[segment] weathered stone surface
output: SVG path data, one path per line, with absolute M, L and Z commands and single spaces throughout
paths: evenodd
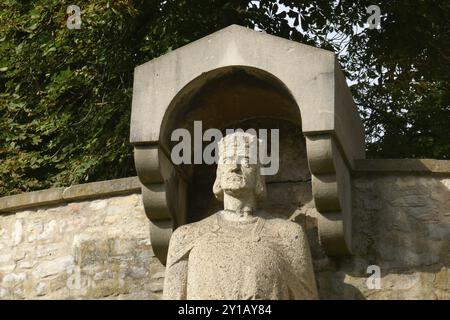
M 149 241 L 149 223 L 143 211 L 140 194 L 127 195 L 89 201 L 75 202 L 54 207 L 41 207 L 35 210 L 22 211 L 14 215 L 0 215 L 0 247 L 2 248 L 0 256 L 0 299 L 78 299 L 82 298 L 121 299 L 158 299 L 162 293 L 163 276 L 155 279 L 151 276 L 163 273 L 164 268 L 152 254 L 151 245 Z
M 195 133 L 192 120 L 201 119 L 203 128 L 225 128 L 239 125 L 246 120 L 260 118 L 285 121 L 295 124 L 306 137 L 308 151 L 307 157 L 312 178 L 312 193 L 319 216 L 319 233 L 322 244 L 329 255 L 338 256 L 349 254 L 351 245 L 351 222 L 350 171 L 354 166 L 354 160 L 365 157 L 363 125 L 341 69 L 333 53 L 246 29 L 240 26 L 232 25 L 135 68 L 134 77 L 130 141 L 134 145 L 135 165 L 140 181 L 144 184 L 143 193 L 144 205 L 147 215 L 152 222 L 152 240 L 155 245 L 155 252 L 162 262 L 166 260 L 169 238 L 167 228 L 160 226 L 162 220 L 167 221 L 164 225 L 195 220 L 185 205 L 188 199 L 186 186 L 196 182 L 191 177 L 192 167 L 188 165 L 176 166 L 166 159 L 174 143 L 170 137 L 176 128 L 183 128 Z
M 73 265 L 74 261 L 73 262 L 73 257 L 69 255 L 70 256 L 63 256 L 49 261 L 45 261 L 39 264 L 33 271 L 33 276 L 37 278 L 45 278 L 52 275 L 56 275 L 61 273 Z
M 140 193 L 140 184 L 137 177 L 126 178 L 75 185 L 65 188 L 55 188 L 26 193 L 0 198 L 0 214 L 3 212 L 13 212 L 22 211 L 27 208 L 37 207 L 47 205 L 54 205 L 62 203 L 107 197 L 136 193 Z M 73 210 L 77 210 L 76 204 L 71 204 Z M 23 212 L 19 214 L 27 214 Z
M 52 204 L 60 202 L 62 198 L 62 193 L 65 188 L 54 188 L 50 189 L 32 192 L 0 198 L 0 212 L 4 211 L 9 212 L 17 211 L 21 209 L 35 206 Z
M 354 207 L 355 211 L 353 231 L 354 235 L 354 256 L 341 265 L 340 271 L 350 275 L 345 282 L 353 287 L 348 290 L 358 290 L 362 297 L 369 299 L 450 299 L 450 292 L 448 272 L 450 265 L 450 218 L 445 215 L 447 203 L 450 198 L 449 177 L 412 174 L 401 174 L 391 173 L 380 176 L 373 174 L 362 175 L 354 180 Z M 369 289 L 365 282 L 368 276 L 366 269 L 370 264 L 379 266 L 381 273 L 381 289 Z M 321 291 L 324 297 L 337 299 L 340 295 L 337 291 Z M 356 264 L 357 260 L 363 263 Z
M 227 135 L 219 141 L 219 161 L 217 167 L 217 175 L 213 188 L 216 198 L 224 203 L 223 209 L 200 221 L 185 225 L 175 230 L 170 241 L 164 284 L 164 298 L 182 300 L 212 299 L 216 300 L 293 299 L 317 299 L 317 291 L 309 245 L 303 228 L 296 223 L 277 217 L 258 209 L 258 204 L 266 195 L 265 177 L 260 174 L 261 167 L 259 163 L 253 163 L 250 154 L 251 144 L 256 145 L 258 141 L 256 135 L 237 132 Z
M 283 217 L 292 219 L 304 226 L 310 244 L 320 299 L 450 299 L 450 175 L 442 176 L 386 173 L 382 176 L 371 174 L 360 174 L 353 180 L 353 232 L 354 256 L 345 259 L 335 260 L 327 257 L 318 241 L 317 228 L 317 217 L 311 195 L 308 181 L 279 181 L 268 184 L 269 206 Z M 164 268 L 154 256 L 149 238 L 149 223 L 144 213 L 140 194 L 127 195 L 37 208 L 0 216 L 0 299 L 157 299 L 161 297 L 164 278 Z M 379 265 L 381 273 L 381 289 L 369 289 L 367 267 L 371 265 Z M 53 264 L 68 267 L 61 272 L 43 277 L 46 272 L 43 267 Z M 413 200 L 414 196 L 420 197 L 420 207 Z M 73 256 L 72 265 L 68 257 Z
M 129 178 L 117 179 L 113 180 L 91 183 L 84 184 L 71 186 L 67 188 L 63 191 L 63 198 L 68 201 L 80 200 L 90 198 L 94 196 L 98 197 L 103 196 L 110 196 L 119 195 L 123 193 L 138 192 L 140 191 L 140 185 L 139 180 L 135 177 L 131 177 Z
M 303 133 L 314 133 L 333 132 L 345 151 L 345 156 L 353 165 L 353 159 L 364 159 L 364 129 L 342 72 L 333 53 L 277 37 L 253 31 L 238 25 L 232 25 L 139 66 L 135 68 L 132 107 L 130 140 L 131 144 L 154 142 L 159 140 L 165 125 L 164 116 L 169 105 L 173 106 L 181 96 L 185 99 L 190 98 L 188 95 L 225 70 L 240 67 L 251 72 L 262 71 L 275 77 L 288 88 L 301 111 Z M 236 113 L 249 108 L 234 108 Z M 270 109 L 275 113 L 280 105 Z M 233 99 L 236 103 L 244 99 Z M 220 113 L 227 114 L 223 108 Z M 268 115 L 259 113 L 260 116 Z
M 446 160 L 424 159 L 359 159 L 355 161 L 355 172 L 376 172 L 383 173 L 404 172 L 410 174 L 414 172 L 418 173 L 422 172 L 447 174 L 450 170 L 450 161 Z

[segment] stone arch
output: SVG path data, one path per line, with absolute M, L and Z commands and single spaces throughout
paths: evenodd
M 221 130 L 223 135 L 225 129 L 273 129 L 281 130 L 283 139 L 284 133 L 288 131 L 286 125 L 291 131 L 297 127 L 297 132 L 301 135 L 301 117 L 300 110 L 288 88 L 277 78 L 265 71 L 259 69 L 243 66 L 227 66 L 201 75 L 199 79 L 195 79 L 181 90 L 168 107 L 161 126 L 160 137 L 160 147 L 167 156 L 176 142 L 170 141 L 170 136 L 174 129 L 183 128 L 189 131 L 191 136 L 197 139 L 200 132 L 194 132 L 194 121 L 201 122 L 202 128 L 200 135 L 207 129 L 212 128 Z M 212 174 L 215 178 L 215 165 L 191 165 L 180 165 L 178 169 L 183 171 L 182 176 L 187 178 L 189 186 L 192 186 L 189 198 L 201 200 L 194 196 L 200 192 L 208 198 L 212 198 L 212 181 L 204 188 L 200 188 L 199 184 L 193 185 L 193 181 L 198 182 L 199 176 L 208 181 Z M 185 218 L 180 217 L 176 218 L 183 223 L 197 221 L 202 215 L 202 210 L 196 213 L 189 210 L 193 205 L 188 203 Z M 209 142 L 202 143 L 202 150 Z M 303 164 L 307 167 L 305 154 Z M 192 150 L 195 144 L 191 140 Z M 271 182 L 273 177 L 267 177 Z M 184 99 L 178 99 L 180 95 Z M 203 85 L 198 85 L 199 81 Z
M 351 184 L 350 175 L 354 159 L 364 158 L 364 131 L 344 78 L 332 53 L 235 26 L 231 26 L 136 68 L 135 73 L 130 141 L 135 146 L 135 164 L 142 187 L 142 192 L 145 211 L 151 222 L 151 241 L 156 255 L 164 263 L 172 228 L 186 222 L 186 207 L 187 187 L 191 173 L 188 167 L 174 166 L 170 160 L 170 144 L 167 136 L 195 107 L 193 102 L 204 89 L 230 77 L 256 81 L 260 87 L 268 86 L 270 94 L 278 97 L 282 107 L 250 108 L 246 111 L 231 112 L 229 107 L 222 117 L 214 107 L 207 107 L 217 118 L 205 120 L 208 126 L 226 123 L 242 116 L 277 118 L 300 123 L 306 142 L 309 168 L 312 176 L 312 190 L 315 206 L 319 213 L 319 234 L 321 242 L 328 254 L 333 255 L 348 254 L 351 249 Z M 232 92 L 224 90 L 221 99 L 232 99 Z

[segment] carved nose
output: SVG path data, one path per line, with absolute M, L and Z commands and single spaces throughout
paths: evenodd
M 236 173 L 241 173 L 241 166 L 238 164 L 233 164 L 233 166 L 231 170 L 231 172 Z

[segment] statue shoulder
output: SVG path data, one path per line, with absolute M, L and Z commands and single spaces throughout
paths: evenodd
M 173 233 L 170 240 L 169 250 L 168 255 L 167 262 L 167 266 L 170 267 L 187 256 L 192 248 L 195 246 L 196 240 L 206 233 L 210 228 L 208 227 L 212 224 L 213 218 L 209 217 L 200 221 L 180 226 Z
M 283 248 L 288 256 L 295 260 L 298 255 L 305 257 L 306 261 L 310 261 L 310 250 L 307 236 L 303 226 L 293 221 L 280 218 L 276 218 L 267 220 L 266 223 L 268 226 L 266 233 L 271 237 L 276 236 L 278 244 Z
M 186 224 L 179 227 L 174 231 L 171 238 L 171 242 L 174 242 L 174 244 L 186 244 L 191 242 L 198 238 L 208 231 L 208 227 L 213 223 L 213 215 L 196 222 L 187 224 Z
M 264 220 L 266 220 L 265 224 L 266 224 L 269 230 L 275 231 L 281 237 L 285 239 L 289 239 L 293 240 L 305 237 L 305 232 L 302 226 L 297 223 L 287 219 L 275 216 L 269 216 Z

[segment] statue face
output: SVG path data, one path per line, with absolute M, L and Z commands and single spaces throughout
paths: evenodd
M 240 158 L 236 157 L 230 157 L 223 159 L 222 163 L 218 163 L 219 168 L 219 172 L 221 172 L 220 181 L 220 185 L 224 192 L 233 196 L 237 196 L 255 192 L 258 170 L 258 166 L 254 164 L 249 164 L 249 158 L 247 157 Z

